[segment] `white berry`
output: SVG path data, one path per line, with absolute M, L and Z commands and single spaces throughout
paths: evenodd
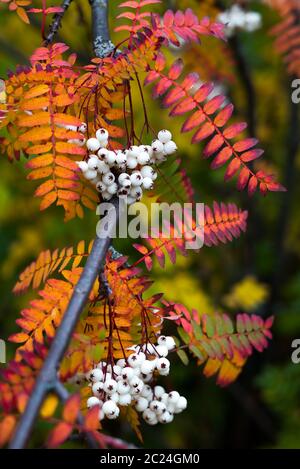
M 176 152 L 177 150 L 177 146 L 175 142 L 171 141 L 170 141 L 164 145 L 164 152 L 168 155 L 170 155 Z
M 99 174 L 108 174 L 106 173 L 110 172 L 110 167 L 103 161 L 99 161 L 98 164 L 98 170 Z
M 96 133 L 96 137 L 99 142 L 104 142 L 108 140 L 109 135 L 107 130 L 103 128 L 99 128 Z
M 101 402 L 97 397 L 94 396 L 90 397 L 87 401 L 87 407 L 90 408 L 94 407 L 95 406 L 100 406 L 101 404 Z
M 141 173 L 139 171 L 135 171 L 130 177 L 130 181 L 131 179 L 132 186 L 141 186 L 143 179 Z
M 117 385 L 117 391 L 120 395 L 129 393 L 130 392 L 130 388 L 129 384 L 125 381 L 119 381 Z
M 153 180 L 149 177 L 145 177 L 142 182 L 142 185 L 144 189 L 149 190 L 153 189 Z
M 159 140 L 154 140 L 151 145 L 153 150 L 154 154 L 161 153 L 164 151 L 164 144 Z
M 89 167 L 88 168 L 88 163 L 84 161 L 79 161 L 81 162 L 77 162 L 77 164 L 81 171 L 84 172 L 88 171 Z
M 96 152 L 100 149 L 100 144 L 97 138 L 91 138 L 87 140 L 86 145 L 89 151 Z
M 118 185 L 115 183 L 110 184 L 112 185 L 107 186 L 107 191 L 111 194 L 113 195 L 117 193 L 118 189 Z
M 96 178 L 97 176 L 97 171 L 95 170 L 88 169 L 84 174 L 84 175 L 86 179 L 91 181 L 92 180 Z
M 131 404 L 132 398 L 130 393 L 125 393 L 127 394 L 121 394 L 119 398 L 119 404 L 122 406 L 127 406 Z
M 138 155 L 137 160 L 138 164 L 143 165 L 147 164 L 150 160 L 150 158 L 149 153 L 144 151 L 145 152 L 142 152 Z
M 162 345 L 157 345 L 156 348 L 156 354 L 161 357 L 167 357 L 169 352 L 168 348 L 166 346 Z
M 172 140 L 172 135 L 170 131 L 163 129 L 165 130 L 161 130 L 158 134 L 158 140 L 164 144 L 165 144 Z
M 111 172 L 109 172 L 104 175 L 102 181 L 103 179 L 104 184 L 105 184 L 108 186 L 115 182 L 115 177 L 113 173 Z
M 144 412 L 148 407 L 148 400 L 144 397 L 138 397 L 136 407 L 135 407 L 138 412 Z

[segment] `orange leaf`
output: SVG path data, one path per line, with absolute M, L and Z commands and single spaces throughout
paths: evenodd
M 50 448 L 55 448 L 62 444 L 70 435 L 71 434 L 73 429 L 73 425 L 70 424 L 65 422 L 61 422 L 56 425 L 56 426 L 50 433 L 47 442 L 47 447 Z
M 30 115 L 25 114 L 20 116 L 18 122 L 19 126 L 22 127 L 32 127 L 40 125 L 45 125 L 50 123 L 50 116 L 48 112 L 37 112 L 36 114 Z
M 18 394 L 16 398 L 17 400 L 17 407 L 19 412 L 22 413 L 23 413 L 26 407 L 28 399 L 29 398 L 28 395 L 23 392 L 23 393 Z
M 72 97 L 67 94 L 62 94 L 55 97 L 54 97 L 53 101 L 56 106 L 62 107 L 70 105 L 70 104 L 74 103 L 75 99 L 74 95 L 73 97 Z
M 8 339 L 10 341 L 16 343 L 22 343 L 26 342 L 29 338 L 30 337 L 26 334 L 22 332 L 11 335 Z
M 86 154 L 86 150 L 84 148 L 76 146 L 75 144 L 60 142 L 59 141 L 56 145 L 57 151 L 61 153 L 64 153 L 78 155 L 84 155 Z
M 42 211 L 46 209 L 51 205 L 57 200 L 57 192 L 55 191 L 53 191 L 49 193 L 42 199 L 40 206 L 40 210 Z
M 30 155 L 34 155 L 41 154 L 49 152 L 52 148 L 52 146 L 53 146 L 51 142 L 49 142 L 42 145 L 35 145 L 26 149 L 26 153 Z
M 16 420 L 14 416 L 9 415 L 4 417 L 0 424 L 0 447 L 3 447 L 10 439 L 13 433 L 14 429 L 16 425 Z
M 74 424 L 78 415 L 80 408 L 80 395 L 78 394 L 73 394 L 67 401 L 64 407 L 63 412 L 63 417 L 64 421 L 70 424 Z
M 58 198 L 61 199 L 71 201 L 75 201 L 80 199 L 80 195 L 78 193 L 66 190 L 58 190 Z
M 36 190 L 35 192 L 35 196 L 40 197 L 44 196 L 45 195 L 49 192 L 55 187 L 54 182 L 51 178 L 50 180 L 46 181 L 39 186 Z
M 19 6 L 16 10 L 16 11 L 18 15 L 22 20 L 23 21 L 28 24 L 30 23 L 28 16 L 24 8 L 20 7 Z
M 55 124 L 68 125 L 70 125 L 78 127 L 82 124 L 81 120 L 76 117 L 66 114 L 60 113 L 56 113 L 53 119 Z
M 95 406 L 88 411 L 85 417 L 84 425 L 84 429 L 88 431 L 94 431 L 98 429 L 100 425 L 99 422 L 99 410 L 98 406 Z
M 27 175 L 27 179 L 32 180 L 40 179 L 43 178 L 47 177 L 51 175 L 53 171 L 52 167 L 47 167 L 43 168 L 39 168 L 32 171 Z
M 40 110 L 49 106 L 49 98 L 48 96 L 46 97 L 39 97 L 24 101 L 21 105 L 21 109 L 28 110 Z
M 27 99 L 35 98 L 45 94 L 48 93 L 49 89 L 48 85 L 42 84 L 40 84 L 32 88 L 24 94 L 24 98 Z
M 67 168 L 73 171 L 79 172 L 79 170 L 77 164 L 69 158 L 61 155 L 58 155 L 56 158 L 55 163 L 60 166 L 64 168 Z
M 42 126 L 44 127 L 36 127 L 28 131 L 21 135 L 20 134 L 19 140 L 22 141 L 28 142 L 29 141 L 33 142 L 36 141 L 45 140 L 49 140 L 52 134 L 52 130 L 51 128 L 47 126 Z
M 53 155 L 51 154 L 44 154 L 46 155 L 39 156 L 32 159 L 26 163 L 25 167 L 28 169 L 34 169 L 48 166 L 52 164 L 53 162 Z

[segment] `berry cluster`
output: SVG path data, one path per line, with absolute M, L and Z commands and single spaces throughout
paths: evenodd
M 113 151 L 108 149 L 109 132 L 102 128 L 97 130 L 95 138 L 89 138 L 86 143 L 89 154 L 88 161 L 81 161 L 77 163 L 83 173 L 85 178 L 91 182 L 101 194 L 103 200 L 107 201 L 116 195 L 130 205 L 142 199 L 143 194 L 143 190 L 151 190 L 157 177 L 157 174 L 153 166 L 161 163 L 166 160 L 166 157 L 176 152 L 177 147 L 174 141 L 172 141 L 172 134 L 167 130 L 161 130 L 158 134 L 158 138 L 149 145 L 132 146 L 127 149 Z
M 231 8 L 219 14 L 217 20 L 226 25 L 225 31 L 227 36 L 230 37 L 238 30 L 241 29 L 249 32 L 253 32 L 261 27 L 262 19 L 260 13 L 252 11 L 246 11 L 238 5 L 233 5 Z
M 183 411 L 187 406 L 187 400 L 176 391 L 167 393 L 161 385 L 152 387 L 148 384 L 152 381 L 155 375 L 167 376 L 170 371 L 170 361 L 166 358 L 171 350 L 175 349 L 175 342 L 172 337 L 160 336 L 156 345 L 135 346 L 130 349 L 134 352 L 126 359 L 121 359 L 113 366 L 101 361 L 96 368 L 87 373 L 86 378 L 90 383 L 94 395 L 87 400 L 87 408 L 99 406 L 99 419 L 116 419 L 119 415 L 121 406 L 134 405 L 136 410 L 142 414 L 144 420 L 150 425 L 161 423 L 165 424 L 173 421 L 174 415 Z

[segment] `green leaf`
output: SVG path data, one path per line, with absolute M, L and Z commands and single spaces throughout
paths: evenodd
M 189 361 L 189 359 L 185 351 L 183 350 L 179 350 L 178 349 L 177 354 L 182 362 L 185 366 L 188 365 Z
M 199 324 L 198 324 L 193 320 L 192 319 L 191 323 L 193 330 L 195 338 L 200 341 L 202 338 L 203 340 L 203 332 Z
M 213 319 L 211 316 L 205 315 L 205 322 L 206 332 L 208 337 L 211 338 L 215 335 L 215 324 Z
M 178 327 L 178 333 L 182 340 L 185 344 L 189 344 L 191 340 L 191 339 L 189 335 L 182 327 Z
M 197 346 L 193 345 L 192 344 L 189 348 L 192 353 L 198 358 L 202 361 L 205 361 L 205 357 Z

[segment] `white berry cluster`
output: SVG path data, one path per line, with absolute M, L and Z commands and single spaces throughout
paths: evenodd
M 88 160 L 77 163 L 83 173 L 85 178 L 95 185 L 98 192 L 100 192 L 103 200 L 107 201 L 116 195 L 130 205 L 137 201 L 141 200 L 143 194 L 143 190 L 151 190 L 157 177 L 157 173 L 152 165 L 157 165 L 165 161 L 167 156 L 176 152 L 177 147 L 172 138 L 171 132 L 167 130 L 161 130 L 158 134 L 158 138 L 149 145 L 132 146 L 127 149 L 114 151 L 108 149 L 109 132 L 105 129 L 101 128 L 97 130 L 95 138 L 89 138 L 86 143 L 89 154 Z
M 162 386 L 151 387 L 149 384 L 155 375 L 167 376 L 170 371 L 170 361 L 166 358 L 171 350 L 175 349 L 175 342 L 172 337 L 160 336 L 156 345 L 135 346 L 130 349 L 134 352 L 126 359 L 121 359 L 113 366 L 102 361 L 94 369 L 87 373 L 86 378 L 90 383 L 94 395 L 87 400 L 87 408 L 99 406 L 99 419 L 117 419 L 120 413 L 120 407 L 133 405 L 149 425 L 164 424 L 172 422 L 175 414 L 182 412 L 187 406 L 187 400 L 176 391 L 167 393 Z
M 262 23 L 262 18 L 260 13 L 252 11 L 246 11 L 238 5 L 233 5 L 231 8 L 219 14 L 217 20 L 226 25 L 225 32 L 228 37 L 232 36 L 235 32 L 237 30 L 241 29 L 250 32 L 252 32 L 260 28 Z

